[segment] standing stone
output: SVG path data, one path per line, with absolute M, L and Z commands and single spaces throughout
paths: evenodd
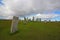
M 34 21 L 35 20 L 34 15 L 32 21 Z
M 13 33 L 17 31 L 18 30 L 17 27 L 19 19 L 19 17 L 13 16 L 13 18 L 11 26 L 11 33 Z

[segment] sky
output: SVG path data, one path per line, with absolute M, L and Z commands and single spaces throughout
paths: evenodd
M 12 16 L 17 16 L 22 17 L 26 16 L 27 18 L 27 15 L 30 19 L 33 15 L 34 16 L 37 18 L 38 15 L 38 18 L 48 18 L 52 20 L 55 20 L 60 21 L 60 0 L 0 0 L 0 19 L 12 19 Z

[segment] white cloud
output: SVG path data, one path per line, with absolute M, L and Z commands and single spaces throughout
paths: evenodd
M 0 16 L 0 19 L 12 19 L 14 17 L 12 16 Z
M 14 17 L 12 16 L 8 16 L 4 19 L 12 19 Z
M 39 18 L 53 18 L 59 16 L 60 16 L 60 15 L 56 14 L 38 14 L 34 17 Z
M 56 17 L 60 17 L 60 15 L 58 14 L 52 14 L 54 13 L 46 14 L 39 14 L 41 13 L 34 15 L 32 16 L 32 15 L 27 17 L 29 18 L 27 19 L 33 19 L 33 16 L 34 16 L 35 20 L 37 18 L 48 19 L 55 18 Z M 0 18 L 4 19 L 12 19 L 14 17 L 12 16 L 5 16 Z M 22 17 L 20 17 L 18 18 L 23 20 L 25 18 Z
M 6 5 L 1 6 L 0 9 L 0 16 L 16 16 L 23 15 L 30 14 L 31 11 L 32 13 L 32 11 L 37 13 L 46 11 L 50 11 L 59 9 L 60 11 L 60 0 L 3 0 L 3 3 Z
M 1 10 L 0 11 L 4 13 L 2 15 L 4 15 L 4 16 L 18 16 L 18 15 L 25 15 L 25 14 L 28 14 L 31 11 L 32 7 L 33 7 L 32 2 L 31 0 L 4 0 L 4 3 L 5 5 L 3 7 L 0 7 Z M 2 10 L 3 9 L 3 10 Z M 0 15 L 1 15 L 1 14 Z
M 56 14 L 51 14 L 53 13 L 49 14 L 42 14 L 38 13 L 40 14 L 34 15 L 35 19 L 38 18 L 45 18 L 43 19 L 50 18 L 54 18 L 60 16 L 60 15 Z M 28 17 L 28 18 L 32 19 L 34 17 L 32 16 Z

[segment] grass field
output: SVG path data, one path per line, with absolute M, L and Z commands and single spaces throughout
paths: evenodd
M 15 34 L 10 34 L 10 31 L 11 21 L 7 20 L 0 20 L 0 40 L 60 40 L 60 22 L 50 22 L 46 23 L 42 22 L 29 22 L 26 24 L 22 23 L 24 22 L 19 21 L 18 28 L 18 32 L 14 33 Z

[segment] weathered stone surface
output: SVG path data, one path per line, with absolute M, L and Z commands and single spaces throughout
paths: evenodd
M 11 33 L 13 33 L 17 31 L 18 30 L 17 27 L 19 19 L 18 17 L 14 16 L 13 17 L 13 18 L 11 26 Z

